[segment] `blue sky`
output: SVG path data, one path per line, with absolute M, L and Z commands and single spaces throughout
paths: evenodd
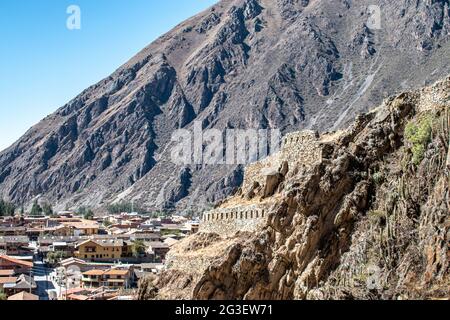
M 63 105 L 86 88 L 107 76 L 156 38 L 186 19 L 214 4 L 218 0 L 35 0 L 0 0 L 0 39 L 2 43 L 0 51 L 0 151 L 14 142 L 34 124 Z M 69 5 L 78 5 L 81 10 L 81 30 L 67 30 L 66 23 L 69 16 L 66 12 Z

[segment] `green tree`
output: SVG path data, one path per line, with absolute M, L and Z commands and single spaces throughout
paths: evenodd
M 31 215 L 34 216 L 38 216 L 42 214 L 43 210 L 40 205 L 39 205 L 37 201 L 34 201 L 31 211 Z
M 131 202 L 122 201 L 122 202 L 111 204 L 107 206 L 107 209 L 110 214 L 119 214 L 124 212 L 129 213 L 136 212 L 140 214 L 145 214 L 147 210 L 145 210 L 138 205 Z
M 133 256 L 137 258 L 144 254 L 145 254 L 146 248 L 145 242 L 141 240 L 138 240 L 134 241 L 131 248 Z
M 127 212 L 128 213 L 132 212 L 132 204 L 129 202 L 119 202 L 121 203 L 117 203 L 108 205 L 107 209 L 110 214 L 118 214 L 123 212 Z
M 48 203 L 44 203 L 42 207 L 43 213 L 47 216 L 52 216 L 54 212 L 53 213 L 53 209 L 52 206 Z
M 111 226 L 113 224 L 109 221 L 106 220 L 103 222 L 103 226 L 106 227 L 106 228 Z
M 92 220 L 94 219 L 94 215 L 93 211 L 89 209 L 83 216 L 84 219 L 88 220 Z
M 82 216 L 83 216 L 84 219 L 88 220 L 92 220 L 94 219 L 94 215 L 93 211 L 89 208 L 84 206 L 81 206 L 77 211 L 78 214 Z
M 16 208 L 14 204 L 3 200 L 4 199 L 0 199 L 0 216 L 10 216 L 14 215 L 15 211 Z
M 57 265 L 61 260 L 65 258 L 65 255 L 61 252 L 55 251 L 57 252 L 50 252 L 47 254 L 47 258 L 46 258 L 48 263 L 52 265 Z

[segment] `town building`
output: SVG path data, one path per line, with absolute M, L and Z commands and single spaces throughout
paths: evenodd
M 11 277 L 13 277 L 15 275 L 15 271 L 12 269 L 3 269 L 5 270 L 0 270 L 0 278 Z
M 17 279 L 17 277 L 13 276 L 9 276 L 11 277 L 0 277 L 0 287 L 1 291 L 5 292 L 4 287 L 6 285 L 11 285 L 16 283 Z
M 170 248 L 168 244 L 163 242 L 149 242 L 144 244 L 148 247 L 147 251 L 149 254 L 153 254 L 155 257 L 156 262 L 159 262 L 165 260 L 166 255 Z
M 7 298 L 9 299 L 6 300 L 11 301 L 35 301 L 39 300 L 39 296 L 35 295 L 25 291 L 22 291 L 18 293 Z
M 66 271 L 71 270 L 78 270 L 81 272 L 85 272 L 94 269 L 99 269 L 106 270 L 114 266 L 114 263 L 102 262 L 104 263 L 89 262 L 84 260 L 71 257 L 60 262 L 60 266 L 64 268 Z
M 0 255 L 0 270 L 14 270 L 15 274 L 23 274 L 21 273 L 29 274 L 33 266 L 33 263 L 31 262 L 21 260 L 8 256 L 4 255 Z
M 62 225 L 73 229 L 73 235 L 76 236 L 81 236 L 85 235 L 89 236 L 91 235 L 95 235 L 99 233 L 99 225 L 97 221 L 88 220 L 82 219 L 74 219 L 78 221 L 76 221 L 62 222 Z
M 117 295 L 117 290 L 108 289 L 104 287 L 100 287 L 98 288 L 75 288 L 64 291 L 62 295 L 63 300 L 77 301 L 96 300 L 110 300 L 114 299 Z
M 112 261 L 116 260 L 129 256 L 129 251 L 128 244 L 121 240 L 116 239 L 108 240 L 101 240 L 89 239 L 77 244 L 74 254 L 75 258 L 82 259 L 92 261 Z
M 132 286 L 134 273 L 132 272 L 132 268 L 126 268 L 120 269 L 112 268 L 107 270 L 98 269 L 94 269 L 87 271 L 82 274 L 82 278 L 83 288 L 99 288 L 104 287 L 110 289 L 127 289 Z
M 97 269 L 94 269 L 87 271 L 82 274 L 82 287 L 85 288 L 98 288 L 102 286 L 103 280 L 103 274 L 107 271 L 105 270 Z
M 21 255 L 27 255 L 31 252 L 30 251 L 29 247 L 28 249 L 29 241 L 28 237 L 24 236 L 3 236 L 1 237 L 0 238 L 0 252 L 2 252 L 6 255 L 20 256 Z
M 113 289 L 122 289 L 120 288 L 126 289 L 130 288 L 133 280 L 133 277 L 134 273 L 132 273 L 131 269 L 111 269 L 104 273 L 103 276 L 104 281 L 103 284 L 105 287 Z
M 9 296 L 19 293 L 23 291 L 26 291 L 31 293 L 36 291 L 37 287 L 37 285 L 35 281 L 32 276 L 24 274 L 21 274 L 21 275 L 17 277 L 15 282 L 10 282 L 3 284 L 3 291 Z
M 20 226 L 8 226 L 4 227 L 0 227 L 0 236 L 26 236 L 26 227 Z

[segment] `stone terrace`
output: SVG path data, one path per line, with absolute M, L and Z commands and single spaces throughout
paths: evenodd
M 324 158 L 326 154 L 325 151 L 330 142 L 325 141 L 327 136 L 322 137 L 321 138 L 317 132 L 307 130 L 305 131 L 294 132 L 287 135 L 283 138 L 283 143 L 280 151 L 272 155 L 261 161 L 249 165 L 245 170 L 244 179 L 242 189 L 244 192 L 252 188 L 253 184 L 257 181 L 260 185 L 264 185 L 267 174 L 278 170 L 284 162 L 287 162 L 290 170 L 298 166 L 310 167 L 316 162 Z
M 266 222 L 269 206 L 257 205 L 249 205 L 247 206 L 238 206 L 227 208 L 220 208 L 204 213 L 202 222 L 200 226 L 200 232 L 209 233 L 216 233 L 222 236 L 232 236 L 238 231 L 244 231 L 251 232 L 255 231 Z
M 318 133 L 314 131 L 302 131 L 290 133 L 284 137 L 282 146 L 280 151 L 272 155 L 261 161 L 252 164 L 247 167 L 245 171 L 242 189 L 244 193 L 252 188 L 256 182 L 261 186 L 266 185 L 267 176 L 279 170 L 283 163 L 287 163 L 290 170 L 298 166 L 307 167 L 311 167 L 317 162 L 325 158 L 328 153 L 328 149 L 334 138 L 327 135 L 320 137 Z M 239 205 L 239 202 L 246 202 L 236 197 L 228 200 L 235 205 L 226 207 L 226 203 L 219 208 L 204 213 L 202 222 L 200 226 L 200 232 L 209 233 L 216 233 L 222 236 L 232 236 L 238 231 L 245 231 L 252 232 L 264 225 L 267 220 L 268 214 L 270 207 L 270 202 Z

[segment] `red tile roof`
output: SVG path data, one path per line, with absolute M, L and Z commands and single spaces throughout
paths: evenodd
M 18 280 L 17 279 L 16 277 L 0 277 L 0 285 L 3 284 L 10 283 L 14 283 Z
M 73 294 L 71 295 L 69 295 L 68 298 L 70 300 L 84 301 L 89 299 L 89 297 L 85 295 L 81 295 Z
M 81 292 L 85 292 L 90 290 L 83 288 L 74 288 L 64 291 L 63 292 L 64 295 L 68 295 L 77 294 Z
M 39 300 L 39 297 L 37 296 L 24 291 L 9 297 L 8 300 L 23 301 L 34 301 Z
M 92 269 L 92 270 L 87 271 L 83 273 L 83 275 L 88 276 L 92 276 L 103 275 L 105 271 L 103 270 Z
M 126 276 L 125 275 L 129 274 L 130 271 L 128 270 L 120 270 L 114 269 L 116 270 L 110 270 L 104 273 L 106 275 L 122 275 Z
M 11 269 L 12 270 L 7 269 L 9 270 L 0 270 L 0 277 L 5 276 L 10 276 L 14 275 L 15 271 Z
M 15 264 L 27 267 L 33 267 L 33 263 L 31 262 L 21 260 L 13 258 L 8 256 L 2 255 L 0 255 L 0 260 L 5 260 L 13 264 Z

